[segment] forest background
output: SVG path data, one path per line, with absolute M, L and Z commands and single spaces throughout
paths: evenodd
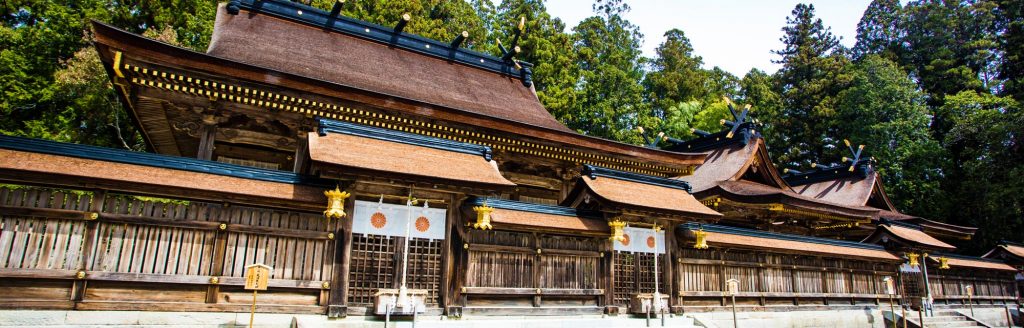
M 636 144 L 643 142 L 637 127 L 682 139 L 693 138 L 690 128 L 718 132 L 721 119 L 729 118 L 725 98 L 753 106 L 752 116 L 759 122 L 773 159 L 782 168 L 807 169 L 814 163 L 835 163 L 848 154 L 843 138 L 865 146 L 897 207 L 906 213 L 953 224 L 980 227 L 975 239 L 957 244 L 968 253 L 979 254 L 1000 240 L 1024 241 L 1024 21 L 1024 0 L 910 0 L 875 0 L 863 11 L 853 48 L 843 47 L 810 5 L 798 4 L 787 18 L 775 55 L 781 69 L 771 74 L 755 69 L 739 77 L 717 67 L 706 69 L 682 30 L 674 29 L 657 36 L 661 41 L 652 59 L 641 55 L 642 36 L 637 26 L 622 17 L 630 8 L 619 0 L 597 0 L 593 5 L 593 15 L 570 27 L 548 13 L 543 0 L 453 0 L 359 0 L 345 6 L 344 15 L 388 26 L 406 12 L 414 17 L 404 31 L 446 41 L 464 30 L 469 31 L 468 48 L 496 55 L 496 39 L 508 40 L 521 16 L 528 22 L 518 58 L 535 64 L 534 79 L 539 99 L 558 120 L 580 133 Z M 202 53 L 210 43 L 217 0 L 7 0 L 0 9 L 0 133 L 143 151 L 146 146 L 116 98 L 91 42 L 89 20 L 98 20 Z M 310 5 L 329 10 L 333 0 L 312 0 Z

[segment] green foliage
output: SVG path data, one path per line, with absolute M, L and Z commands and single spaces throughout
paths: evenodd
M 853 58 L 860 59 L 870 54 L 876 54 L 890 60 L 898 60 L 902 53 L 900 21 L 902 8 L 898 0 L 873 0 L 865 11 L 857 27 L 856 43 L 852 51 Z
M 521 18 L 526 18 L 525 30 L 519 43 L 522 51 L 517 58 L 534 64 L 534 87 L 541 102 L 555 117 L 567 117 L 576 107 L 576 83 L 579 78 L 579 70 L 575 64 L 577 59 L 573 50 L 573 37 L 565 32 L 566 26 L 560 19 L 551 17 L 542 0 L 506 0 L 498 7 L 492 28 L 492 36 L 502 35 L 502 39 L 508 41 Z
M 639 45 L 642 37 L 637 27 L 621 16 L 630 8 L 619 0 L 600 0 L 593 6 L 597 15 L 582 20 L 573 30 L 576 38 L 573 48 L 577 55 L 577 66 L 580 71 L 575 107 L 572 112 L 558 118 L 571 128 L 586 134 L 632 143 L 639 143 L 641 139 L 635 129 L 639 126 L 660 126 L 657 118 L 652 115 L 642 97 L 643 89 L 641 83 L 643 75 Z
M 963 160 L 959 163 L 964 183 L 954 185 L 956 189 L 950 190 L 957 198 L 950 213 L 957 213 L 952 217 L 957 223 L 979 227 L 976 239 L 981 243 L 965 245 L 972 251 L 980 252 L 999 239 L 1024 240 L 1021 230 L 1024 225 L 1024 165 L 1024 144 L 1021 139 L 1024 134 L 1024 115 L 1020 103 L 1009 97 L 1003 97 L 972 91 L 964 91 L 954 95 L 946 96 L 943 109 L 952 116 L 953 125 L 944 141 L 946 147 L 959 150 Z
M 925 103 L 925 95 L 917 89 L 917 85 L 894 62 L 877 55 L 869 55 L 860 62 L 849 67 L 851 79 L 850 86 L 839 94 L 837 113 L 837 135 L 867 146 L 865 150 L 875 158 L 877 170 L 885 177 L 885 183 L 898 208 L 915 213 L 928 213 L 935 214 L 934 209 L 943 207 L 939 184 L 942 177 L 942 150 L 939 143 L 930 138 L 929 127 L 929 111 Z M 851 156 L 845 146 L 840 146 L 829 157 Z
M 650 62 L 650 72 L 645 76 L 644 84 L 647 99 L 657 114 L 664 117 L 664 113 L 669 108 L 680 102 L 703 101 L 713 98 L 712 92 L 707 89 L 706 83 L 709 79 L 709 73 L 702 68 L 703 62 L 701 57 L 693 55 L 693 47 L 683 31 L 673 28 L 664 34 L 665 40 L 656 50 L 657 56 Z
M 797 4 L 787 21 L 787 25 L 782 29 L 785 34 L 781 39 L 784 45 L 783 50 L 773 51 L 782 58 L 774 62 L 784 65 L 775 76 L 776 87 L 775 91 L 781 95 L 784 109 L 775 115 L 762 117 L 773 123 L 773 129 L 781 138 L 767 140 L 772 143 L 773 157 L 781 164 L 809 167 L 811 163 L 825 158 L 836 142 L 835 117 L 837 95 L 846 85 L 849 77 L 843 74 L 849 61 L 844 55 L 838 40 L 820 19 L 814 17 L 814 5 Z

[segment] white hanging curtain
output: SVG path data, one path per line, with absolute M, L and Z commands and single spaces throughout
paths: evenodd
M 622 241 L 613 241 L 614 244 L 613 249 L 617 251 L 640 253 L 654 253 L 661 254 L 665 253 L 665 230 L 656 233 L 650 228 L 624 227 L 623 234 L 626 239 Z
M 404 237 L 406 232 L 407 217 L 412 217 L 409 232 L 411 238 L 440 239 L 445 239 L 446 209 L 414 207 L 408 207 L 404 205 L 391 204 L 356 200 L 353 218 L 353 233 L 360 234 Z M 411 209 L 412 215 L 406 215 Z

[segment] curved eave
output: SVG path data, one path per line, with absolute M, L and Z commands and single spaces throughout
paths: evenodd
M 94 20 L 92 25 L 95 37 L 95 42 L 105 66 L 111 65 L 114 49 L 136 59 L 143 58 L 155 64 L 179 69 L 195 71 L 211 75 L 222 76 L 309 92 L 329 97 L 366 103 L 370 103 L 383 97 L 389 99 L 389 109 L 402 111 L 415 115 L 424 115 L 443 120 L 491 128 L 500 131 L 542 139 L 571 146 L 608 153 L 620 157 L 641 161 L 648 161 L 671 166 L 691 166 L 703 163 L 704 154 L 670 152 L 631 145 L 614 141 L 507 120 L 390 95 L 273 70 L 204 54 L 140 36 Z
M 820 216 L 851 220 L 866 223 L 877 215 L 877 210 L 865 207 L 859 208 L 852 208 L 848 206 L 821 201 L 802 196 L 793 192 L 788 192 L 780 189 L 776 192 L 769 192 L 753 194 L 738 194 L 726 189 L 720 185 L 695 194 L 696 198 L 703 200 L 716 197 L 733 202 L 738 206 L 762 207 L 770 211 L 783 211 L 802 216 Z M 782 205 L 778 208 L 771 208 L 775 205 Z

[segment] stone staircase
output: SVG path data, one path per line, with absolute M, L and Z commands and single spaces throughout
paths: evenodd
M 995 327 L 979 321 L 955 310 L 941 309 L 935 309 L 932 316 L 926 316 L 923 318 L 924 324 L 923 328 L 995 328 Z M 917 312 L 907 312 L 907 328 L 919 328 L 923 326 L 919 325 Z M 902 319 L 898 311 L 895 315 L 897 322 L 897 326 L 902 326 Z

